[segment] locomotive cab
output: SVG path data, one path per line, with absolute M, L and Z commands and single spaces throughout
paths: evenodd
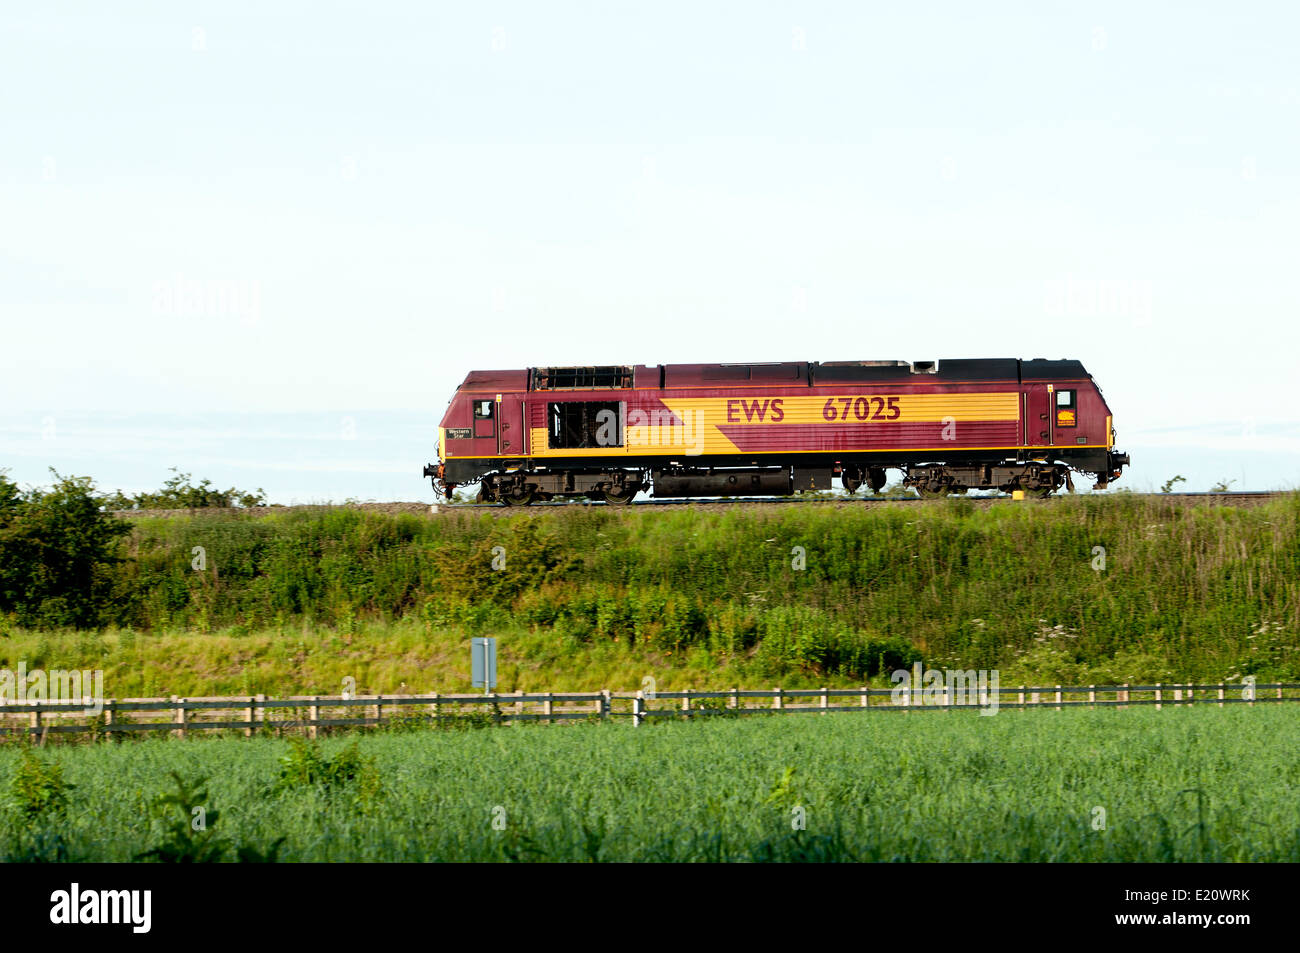
M 471 371 L 454 394 L 439 424 L 438 464 L 425 466 L 425 475 L 442 484 L 442 490 L 448 498 L 457 485 L 475 482 L 488 473 L 510 464 L 509 458 L 524 453 L 523 403 L 522 396 L 527 386 L 526 371 Z

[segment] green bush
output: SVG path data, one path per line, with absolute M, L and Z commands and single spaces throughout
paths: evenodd
M 51 470 L 56 480 L 51 489 L 21 491 L 0 472 L 0 613 L 11 613 L 20 625 L 48 628 L 67 626 L 95 628 L 117 621 L 130 613 L 131 595 L 121 573 L 121 539 L 130 533 L 130 527 L 102 512 L 91 480 L 83 477 L 63 477 Z
M 214 828 L 221 814 L 212 808 L 205 777 L 187 781 L 178 771 L 169 771 L 175 789 L 155 797 L 151 811 L 155 822 L 161 825 L 162 836 L 152 847 L 135 855 L 133 860 L 166 863 L 212 863 L 225 861 L 233 846 L 235 861 L 242 863 L 275 863 L 286 837 L 278 838 L 265 850 L 249 844 L 233 845 L 228 839 L 218 835 Z
M 68 794 L 72 787 L 63 779 L 63 765 L 56 761 L 44 761 L 30 747 L 24 746 L 10 785 L 11 802 L 19 816 L 29 824 L 61 818 L 66 814 Z
M 123 494 L 120 489 L 102 499 L 104 507 L 110 510 L 153 509 L 180 509 L 222 507 L 246 507 L 265 506 L 267 502 L 265 491 L 260 488 L 256 491 L 242 491 L 232 487 L 223 491 L 212 486 L 211 481 L 205 478 L 197 486 L 192 483 L 192 474 L 181 473 L 174 466 L 171 470 L 173 476 L 165 481 L 163 487 L 157 492 L 143 492 L 130 496 Z
M 219 817 L 219 812 L 211 808 L 205 779 L 186 780 L 175 770 L 169 772 L 176 789 L 155 798 L 151 812 L 154 819 L 162 827 L 162 836 L 154 846 L 136 855 L 134 859 L 170 863 L 211 863 L 221 861 L 230 848 L 229 843 L 215 833 L 215 825 Z
M 276 794 L 297 789 L 318 787 L 329 793 L 350 789 L 359 801 L 368 802 L 380 795 L 382 784 L 373 759 L 362 755 L 358 744 L 354 742 L 332 757 L 325 756 L 317 742 L 294 736 L 290 741 L 290 750 L 281 760 L 281 770 L 272 791 Z

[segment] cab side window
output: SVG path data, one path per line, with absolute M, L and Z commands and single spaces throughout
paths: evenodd
M 488 400 L 477 400 L 474 404 L 474 415 L 475 419 L 490 419 L 493 415 L 493 402 Z
M 1058 408 L 1074 408 L 1075 404 L 1075 396 L 1076 392 L 1073 390 L 1058 390 L 1056 393 L 1056 403 Z

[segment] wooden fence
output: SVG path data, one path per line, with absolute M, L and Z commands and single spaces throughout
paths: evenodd
M 0 733 L 37 735 L 43 742 L 49 734 L 86 733 L 99 736 L 135 732 L 170 732 L 180 738 L 196 731 L 224 730 L 243 733 L 301 731 L 315 738 L 320 730 L 366 727 L 456 727 L 468 722 L 554 722 L 626 719 L 636 726 L 650 720 L 704 716 L 844 712 L 910 712 L 973 709 L 992 710 L 995 692 L 997 709 L 1081 708 L 1258 704 L 1300 700 L 1300 683 L 1255 684 L 1251 693 L 1243 684 L 1154 684 L 1150 685 L 1026 686 L 980 690 L 971 686 L 965 699 L 941 685 L 915 694 L 889 688 L 732 690 L 713 691 L 520 693 L 344 696 L 250 696 L 105 699 L 99 706 L 87 700 L 75 702 L 29 701 L 0 704 Z

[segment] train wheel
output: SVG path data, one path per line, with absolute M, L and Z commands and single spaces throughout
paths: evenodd
M 933 485 L 917 486 L 918 493 L 921 499 L 934 500 L 945 498 L 950 494 L 951 488 L 947 486 L 934 487 Z
M 525 506 L 531 504 L 537 495 L 533 489 L 516 487 L 501 491 L 499 497 L 502 503 L 507 506 Z
M 616 491 L 605 491 L 602 495 L 604 500 L 611 505 L 629 505 L 640 489 L 636 486 L 626 486 Z

